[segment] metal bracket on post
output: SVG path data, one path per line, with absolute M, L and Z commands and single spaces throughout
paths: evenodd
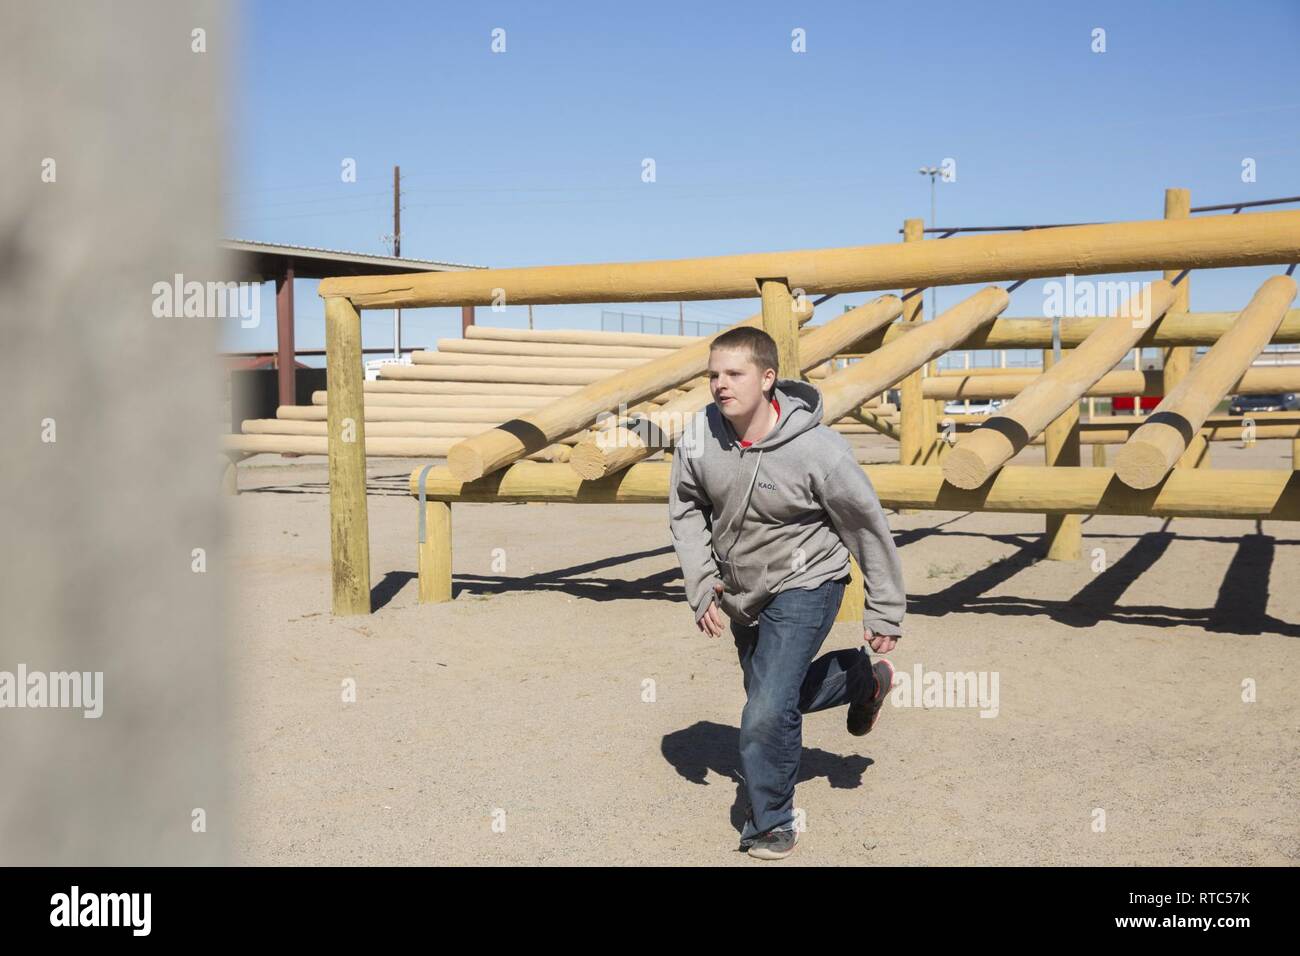
M 428 473 L 434 466 L 431 462 L 423 468 L 418 479 L 419 483 L 418 498 L 419 507 L 418 524 L 418 542 L 423 545 L 426 540 L 426 491 L 425 480 Z

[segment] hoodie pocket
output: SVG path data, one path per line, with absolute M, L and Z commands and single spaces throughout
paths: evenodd
M 732 619 L 748 624 L 753 624 L 767 603 L 775 596 L 773 575 L 766 563 L 737 561 L 739 562 L 719 562 L 720 576 L 723 582 L 724 590 L 719 603 L 722 610 Z

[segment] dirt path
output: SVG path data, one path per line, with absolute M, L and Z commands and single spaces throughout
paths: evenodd
M 731 639 L 708 640 L 693 628 L 661 506 L 455 505 L 455 598 L 444 605 L 418 606 L 414 574 L 416 505 L 404 491 L 412 462 L 372 462 L 370 508 L 373 583 L 382 606 L 368 619 L 329 616 L 328 508 L 323 460 L 260 457 L 240 466 L 241 496 L 230 500 L 232 572 L 239 595 L 235 653 L 241 702 L 236 740 L 243 860 L 254 863 L 756 863 L 734 849 L 741 815 L 735 739 L 744 696 Z M 974 672 L 997 677 L 996 716 L 980 717 L 980 707 L 889 706 L 870 738 L 848 736 L 842 709 L 807 716 L 798 797 L 808 827 L 792 863 L 980 864 L 1294 864 L 1300 861 L 1300 747 L 1300 527 L 1290 523 L 1101 517 L 1084 522 L 1084 558 L 1073 563 L 1039 561 L 1040 516 L 889 512 L 905 566 L 910 601 L 905 637 L 891 657 L 901 672 Z M 1288 446 L 1263 441 L 1251 449 L 1215 446 L 1218 466 L 1290 467 Z M 840 623 L 823 649 L 856 645 L 861 626 Z M 889 450 L 866 440 L 860 458 L 887 461 Z M 355 681 L 356 703 L 341 701 L 346 680 Z M 1256 702 L 1241 699 L 1247 681 L 1254 681 Z

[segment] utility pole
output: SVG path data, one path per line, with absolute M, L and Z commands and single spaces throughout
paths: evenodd
M 395 165 L 393 177 L 393 251 L 394 258 L 400 258 L 400 243 L 401 239 L 400 220 L 400 166 Z M 401 359 L 401 309 L 394 309 L 394 359 Z
M 930 175 L 931 195 L 931 206 L 930 227 L 934 229 L 936 225 L 935 216 L 936 200 L 935 189 L 936 177 L 941 171 L 938 167 L 921 167 L 918 171 L 921 175 Z M 935 287 L 931 286 L 931 319 L 937 317 L 936 294 Z

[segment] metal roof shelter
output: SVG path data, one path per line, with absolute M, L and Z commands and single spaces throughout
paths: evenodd
M 291 403 L 296 393 L 295 380 L 294 309 L 293 279 L 322 279 L 327 277 L 458 271 L 485 268 L 481 266 L 421 259 L 405 258 L 238 239 L 225 239 L 219 245 L 228 255 L 237 281 L 274 281 L 276 285 L 277 341 L 275 354 L 280 397 L 283 403 Z M 474 323 L 474 306 L 462 306 L 462 329 Z

